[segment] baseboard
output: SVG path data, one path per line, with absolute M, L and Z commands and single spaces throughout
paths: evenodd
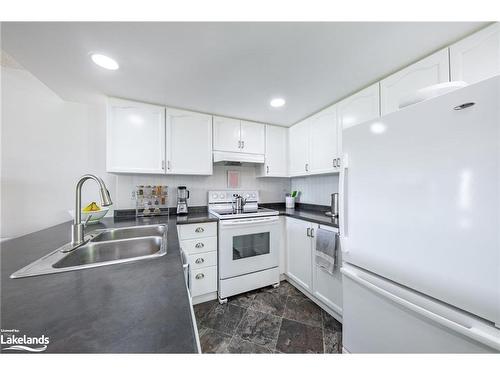
M 217 292 L 211 292 L 213 293 L 209 293 L 202 295 L 194 297 L 192 297 L 192 304 L 195 305 L 209 301 L 218 299 L 217 298 Z

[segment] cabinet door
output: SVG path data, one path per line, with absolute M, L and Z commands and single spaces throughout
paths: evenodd
M 265 154 L 265 125 L 260 123 L 252 122 L 241 120 L 241 139 L 242 143 L 241 152 L 247 153 L 258 154 Z
M 312 292 L 312 256 L 311 237 L 307 236 L 308 229 L 312 226 L 308 222 L 287 217 L 287 243 L 288 251 L 286 259 L 287 265 L 287 275 L 305 289 Z
M 314 237 L 312 246 L 313 248 L 312 256 L 313 268 L 313 295 L 335 312 L 340 315 L 342 315 L 342 279 L 340 270 L 342 262 L 340 248 L 340 243 L 337 243 L 338 252 L 336 261 L 337 263 L 333 273 L 333 275 L 328 272 L 319 266 L 317 266 L 315 261 L 316 241 Z M 321 226 L 322 229 L 328 230 L 336 233 L 337 229 L 326 226 Z M 313 223 L 314 235 L 316 235 L 319 225 Z
M 308 159 L 309 147 L 309 120 L 307 119 L 289 128 L 289 145 L 288 149 L 289 161 L 289 175 L 292 176 L 308 175 L 309 163 Z
M 444 49 L 386 78 L 380 82 L 381 108 L 381 116 L 399 110 L 399 105 L 401 100 L 406 98 L 417 90 L 432 85 L 449 81 L 449 64 L 448 49 Z
M 107 112 L 106 155 L 107 172 L 142 173 L 164 173 L 165 155 L 165 107 L 111 98 L 108 101 Z
M 343 100 L 337 104 L 338 125 L 342 130 L 376 118 L 380 117 L 380 106 L 379 83 L 376 83 L 358 92 Z
M 266 125 L 265 157 L 264 176 L 277 177 L 287 177 L 287 144 L 288 146 L 287 128 L 278 126 Z
M 318 113 L 311 118 L 310 135 L 309 161 L 310 165 L 309 172 L 312 174 L 318 174 L 323 173 L 338 172 L 339 168 L 337 167 L 338 149 L 337 116 L 336 106 L 334 105 Z
M 167 109 L 167 160 L 166 173 L 171 174 L 202 175 L 212 175 L 212 116 L 198 113 L 174 109 Z
M 213 116 L 213 149 L 219 151 L 242 152 L 240 140 L 240 120 L 236 119 Z
M 496 23 L 458 42 L 450 47 L 450 55 L 451 77 L 452 81 L 464 81 L 470 84 L 489 78 L 500 73 L 500 24 Z

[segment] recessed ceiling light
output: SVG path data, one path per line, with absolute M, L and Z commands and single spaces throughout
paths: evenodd
M 90 57 L 95 64 L 103 68 L 110 70 L 116 70 L 119 68 L 119 64 L 113 59 L 107 56 L 101 54 L 93 53 Z
M 287 102 L 282 98 L 275 98 L 271 100 L 270 105 L 273 107 L 281 107 Z

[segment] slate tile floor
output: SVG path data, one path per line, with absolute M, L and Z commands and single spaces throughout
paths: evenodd
M 277 289 L 270 287 L 246 293 L 230 298 L 227 304 L 221 305 L 216 301 L 210 301 L 194 306 L 202 349 L 202 353 L 341 353 L 342 325 L 310 300 L 288 282 L 283 281 Z

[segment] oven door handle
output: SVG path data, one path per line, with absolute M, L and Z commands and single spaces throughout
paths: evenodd
M 271 217 L 257 218 L 242 219 L 230 220 L 220 220 L 220 225 L 224 227 L 227 226 L 235 226 L 252 225 L 267 224 L 279 221 L 279 217 L 275 216 Z

